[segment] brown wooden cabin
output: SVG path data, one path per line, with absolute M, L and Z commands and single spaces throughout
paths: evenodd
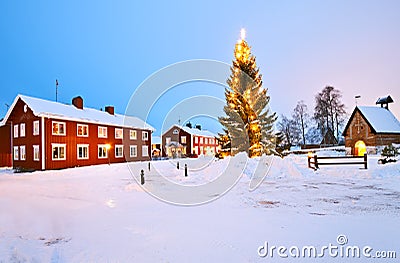
M 400 144 L 400 122 L 389 109 L 388 104 L 394 101 L 389 95 L 387 97 L 378 99 L 376 103 L 381 105 L 381 107 L 373 106 L 356 106 L 347 123 L 343 132 L 343 136 L 345 137 L 345 144 L 346 148 L 351 148 L 351 155 L 362 155 L 367 151 L 367 147 L 385 146 L 393 143 Z

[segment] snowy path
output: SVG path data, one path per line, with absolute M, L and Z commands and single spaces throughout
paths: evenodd
M 257 165 L 256 160 L 249 160 L 240 180 L 229 192 L 213 202 L 201 206 L 185 207 L 167 204 L 152 197 L 141 188 L 132 177 L 126 164 L 107 165 L 13 175 L 3 171 L 0 176 L 0 262 L 272 262 L 312 262 L 316 259 L 300 258 L 260 258 L 256 250 L 267 241 L 272 245 L 299 246 L 336 244 L 336 237 L 340 234 L 346 234 L 351 245 L 369 245 L 377 249 L 397 250 L 397 257 L 400 258 L 400 231 L 398 222 L 400 218 L 400 164 L 378 165 L 373 157 L 369 159 L 369 170 L 362 170 L 357 166 L 325 167 L 316 172 L 306 168 L 306 155 L 275 159 L 268 175 L 258 189 L 249 192 L 249 183 L 253 168 Z M 176 169 L 176 163 L 153 162 L 152 167 L 166 171 L 170 180 L 192 184 L 213 180 L 216 171 L 226 166 L 225 161 L 187 160 L 193 172 L 186 179 L 182 174 L 183 170 Z M 344 258 L 325 257 L 321 262 L 347 262 Z M 365 262 L 361 259 L 348 261 Z

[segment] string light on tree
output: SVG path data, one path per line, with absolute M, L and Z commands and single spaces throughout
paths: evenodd
M 225 141 L 229 140 L 237 142 L 237 145 L 225 143 L 230 149 L 222 149 L 223 151 L 229 150 L 233 154 L 242 151 L 246 151 L 250 157 L 260 156 L 263 153 L 270 153 L 274 152 L 275 146 L 272 142 L 274 141 L 273 125 L 277 118 L 275 113 L 270 113 L 268 107 L 270 97 L 267 95 L 267 91 L 262 85 L 262 75 L 260 74 L 255 61 L 255 57 L 251 53 L 251 48 L 245 39 L 246 35 L 244 27 L 240 32 L 240 38 L 235 45 L 234 56 L 235 59 L 231 68 L 231 74 L 227 81 L 229 88 L 226 88 L 225 93 L 227 105 L 223 108 L 227 116 L 218 118 L 220 122 L 224 127 L 225 134 L 220 134 L 220 141 Z

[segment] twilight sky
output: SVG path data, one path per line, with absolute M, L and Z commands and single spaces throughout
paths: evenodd
M 6 103 L 11 104 L 17 93 L 55 100 L 55 78 L 59 81 L 59 101 L 69 103 L 74 96 L 82 95 L 86 107 L 101 108 L 110 104 L 115 106 L 118 113 L 123 113 L 133 92 L 145 79 L 158 70 L 173 63 L 193 59 L 211 59 L 231 63 L 234 45 L 243 26 L 247 31 L 247 38 L 262 74 L 264 83 L 271 97 L 271 109 L 279 114 L 290 114 L 298 100 L 305 100 L 311 110 L 314 105 L 314 95 L 327 85 L 332 85 L 343 92 L 343 100 L 350 114 L 354 106 L 354 95 L 362 95 L 358 105 L 373 105 L 378 97 L 390 94 L 396 102 L 390 108 L 400 119 L 400 1 L 393 0 L 371 1 L 364 0 L 322 1 L 211 1 L 164 1 L 159 3 L 152 1 L 137 3 L 133 1 L 33 1 L 5 0 L 0 2 L 0 90 L 0 118 L 6 114 Z M 157 105 L 155 112 L 160 114 L 151 114 L 149 123 L 157 127 L 176 103 L 190 96 L 205 95 L 223 99 L 223 86 L 202 82 L 181 85 L 164 96 Z M 206 128 L 216 131 L 212 124 L 205 123 Z

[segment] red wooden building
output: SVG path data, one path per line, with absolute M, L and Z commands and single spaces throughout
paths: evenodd
M 11 167 L 29 170 L 59 169 L 63 168 L 130 161 L 136 161 L 151 160 L 151 133 L 155 129 L 138 118 L 114 113 L 114 107 L 110 106 L 105 107 L 105 111 L 98 110 L 84 107 L 82 97 L 75 97 L 72 101 L 72 105 L 65 104 L 22 95 L 18 95 L 0 125 L 0 132 L 10 136 L 0 136 L 1 143 L 0 152 L 3 157 L 5 151 L 12 156 L 10 160 Z
M 180 157 L 187 156 L 192 154 L 213 156 L 217 153 L 219 149 L 219 145 L 216 139 L 216 135 L 209 131 L 205 130 L 201 130 L 201 127 L 194 128 L 186 126 L 174 125 L 166 131 L 162 136 L 162 142 L 163 156 L 174 157 Z

